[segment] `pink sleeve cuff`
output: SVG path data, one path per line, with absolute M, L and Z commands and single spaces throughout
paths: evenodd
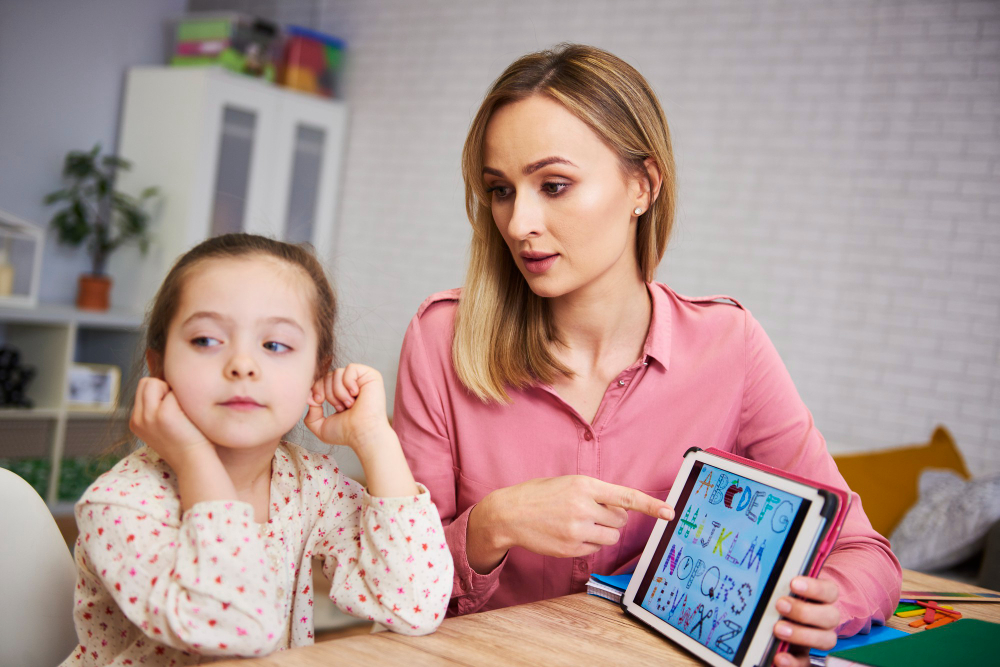
M 449 608 L 449 615 L 460 615 L 477 611 L 488 601 L 498 587 L 500 574 L 507 559 L 506 554 L 500 563 L 488 574 L 480 574 L 473 570 L 468 562 L 467 547 L 467 532 L 470 513 L 476 505 L 472 505 L 445 527 L 445 534 L 454 562 L 454 579 L 451 604 Z

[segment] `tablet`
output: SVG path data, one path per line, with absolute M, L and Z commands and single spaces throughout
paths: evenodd
M 774 606 L 779 597 L 790 594 L 791 578 L 809 572 L 823 538 L 838 513 L 840 501 L 835 493 L 739 461 L 737 457 L 689 449 L 667 500 L 676 513 L 672 521 L 658 519 L 621 602 L 625 611 L 711 665 L 745 667 L 771 664 L 778 643 L 772 632 L 779 615 Z

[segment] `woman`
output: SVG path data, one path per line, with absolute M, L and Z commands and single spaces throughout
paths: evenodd
M 613 55 L 592 47 L 571 45 L 519 58 L 495 81 L 472 124 L 462 156 L 467 210 L 474 232 L 465 288 L 432 295 L 417 311 L 403 342 L 393 421 L 416 478 L 429 488 L 442 516 L 456 568 L 451 612 L 460 614 L 582 591 L 590 573 L 628 572 L 642 551 L 656 516 L 671 516 L 664 499 L 689 446 L 713 446 L 830 484 L 847 488 L 773 346 L 752 316 L 731 298 L 687 298 L 652 280 L 670 233 L 675 205 L 675 172 L 666 120 L 653 92 L 638 72 Z M 819 579 L 799 577 L 792 586 L 798 597 L 779 599 L 775 634 L 801 647 L 831 648 L 837 637 L 867 630 L 872 619 L 883 621 L 894 611 L 902 573 L 884 538 L 873 531 L 856 498 L 841 537 Z M 806 657 L 782 654 L 776 665 L 809 664 Z

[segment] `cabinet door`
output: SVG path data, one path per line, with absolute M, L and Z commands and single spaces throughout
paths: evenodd
M 270 224 L 268 203 L 277 117 L 278 105 L 273 89 L 254 81 L 243 81 L 234 77 L 220 77 L 213 81 L 208 104 L 209 111 L 205 136 L 210 140 L 208 163 L 213 166 L 210 172 L 213 185 L 206 217 L 207 226 L 200 238 L 233 232 L 258 232 Z
M 346 132 L 347 110 L 343 103 L 333 102 L 289 92 L 282 96 L 278 106 L 278 121 L 275 133 L 273 172 L 269 219 L 273 222 L 264 232 L 294 243 L 307 242 L 312 243 L 321 259 L 331 257 Z

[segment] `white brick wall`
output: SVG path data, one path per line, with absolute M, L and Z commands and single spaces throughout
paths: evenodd
M 353 122 L 334 263 L 344 311 L 341 336 L 348 356 L 377 365 L 392 385 L 402 333 L 418 305 L 430 293 L 462 283 L 469 233 L 463 210 L 459 157 L 467 126 L 488 84 L 516 56 L 563 41 L 589 42 L 617 53 L 643 71 L 661 98 L 673 132 L 680 179 L 678 228 L 659 276 L 685 294 L 729 293 L 749 307 L 771 335 L 833 451 L 925 441 L 935 423 L 947 424 L 975 473 L 1000 472 L 1000 2 L 854 0 L 829 4 L 794 0 L 692 2 L 656 0 L 581 1 L 511 0 L 501 3 L 394 0 L 317 0 L 288 3 L 282 16 L 346 37 L 350 46 L 349 93 Z

